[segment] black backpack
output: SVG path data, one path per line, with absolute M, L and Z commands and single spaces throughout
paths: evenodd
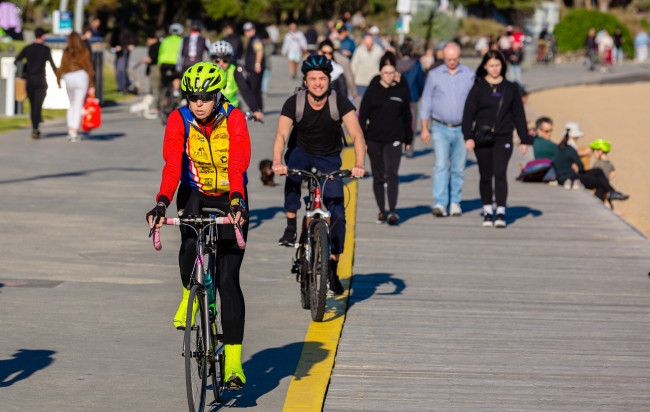
M 342 127 L 342 122 L 337 104 L 337 93 L 334 89 L 330 89 L 327 99 L 328 101 L 330 115 L 333 121 L 336 122 L 344 147 L 348 146 Z M 307 101 L 307 90 L 302 87 L 297 87 L 294 93 L 297 96 L 296 101 L 295 124 L 299 123 L 302 119 Z M 289 139 L 289 147 L 294 147 L 297 139 L 295 126 L 294 126 Z

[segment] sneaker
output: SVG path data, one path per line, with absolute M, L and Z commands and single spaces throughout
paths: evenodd
M 575 181 L 574 179 L 572 186 L 572 190 L 580 190 L 584 189 L 584 187 L 581 182 L 577 179 Z
M 399 217 L 396 213 L 392 212 L 388 215 L 387 220 L 388 225 L 393 225 L 391 226 L 397 225 L 399 221 Z
M 450 215 L 453 216 L 462 216 L 462 209 L 459 203 L 451 203 L 450 208 Z
M 386 222 L 386 216 L 387 216 L 386 212 L 379 212 L 376 222 L 376 223 L 381 224 L 382 224 Z
M 503 214 L 497 214 L 494 223 L 494 227 L 497 228 L 505 228 L 506 226 L 505 215 Z
M 331 277 L 329 284 L 329 288 L 332 293 L 336 295 L 340 295 L 344 293 L 344 289 L 337 274 L 332 274 Z
M 226 344 L 224 350 L 225 363 L 224 368 L 224 377 L 226 377 L 225 386 L 228 391 L 236 391 L 242 388 L 246 384 L 246 379 L 241 362 L 242 344 Z
M 432 214 L 437 217 L 445 217 L 447 216 L 447 212 L 443 206 L 438 204 L 437 206 L 436 204 L 432 210 Z
M 492 227 L 493 225 L 493 215 L 485 213 L 484 212 L 484 216 L 482 226 L 485 227 Z
M 294 247 L 296 241 L 297 235 L 295 231 L 290 229 L 291 228 L 286 228 L 282 237 L 278 240 L 278 245 L 283 246 L 290 247 Z
M 564 189 L 569 190 L 571 190 L 572 186 L 572 181 L 570 179 L 566 179 L 564 183 L 563 184 Z
M 626 195 L 616 191 L 612 191 L 609 195 L 609 200 L 619 200 L 623 201 L 628 199 L 630 195 Z

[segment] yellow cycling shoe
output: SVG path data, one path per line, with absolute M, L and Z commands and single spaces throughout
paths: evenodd
M 190 290 L 183 288 L 183 292 L 181 301 L 178 308 L 173 320 L 174 327 L 177 329 L 184 329 L 186 325 L 187 309 L 190 294 Z M 195 317 L 199 307 L 197 298 L 193 305 L 192 327 L 193 325 L 194 327 Z
M 228 391 L 236 391 L 242 388 L 246 382 L 246 378 L 244 374 L 241 360 L 242 344 L 226 344 L 224 351 L 225 360 L 224 371 L 224 376 L 226 379 L 225 386 Z

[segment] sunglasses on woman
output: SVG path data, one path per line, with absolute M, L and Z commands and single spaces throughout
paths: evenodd
M 228 57 L 216 57 L 215 59 L 214 57 L 214 62 L 217 63 L 223 62 L 226 63 L 230 63 L 230 58 Z
M 196 101 L 200 100 L 203 102 L 209 102 L 215 99 L 213 94 L 192 94 L 188 96 L 189 101 L 194 102 L 198 102 Z

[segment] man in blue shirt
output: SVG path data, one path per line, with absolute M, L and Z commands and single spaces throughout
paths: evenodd
M 433 216 L 444 217 L 448 215 L 447 208 L 452 216 L 462 216 L 462 210 L 460 205 L 462 188 L 464 180 L 464 172 L 467 153 L 461 127 L 465 101 L 470 90 L 474 84 L 475 72 L 459 62 L 460 48 L 456 43 L 450 42 L 443 48 L 444 64 L 429 71 L 425 84 L 420 105 L 421 138 L 424 143 L 429 143 L 432 135 L 435 154 L 435 159 L 433 189 Z M 431 132 L 429 128 L 430 119 L 432 124 Z
M 339 30 L 340 52 L 341 53 L 350 60 L 356 48 L 356 45 L 353 39 L 349 37 L 349 30 L 344 26 Z

